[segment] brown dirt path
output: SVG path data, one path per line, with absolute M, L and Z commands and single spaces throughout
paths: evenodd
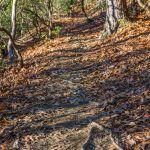
M 92 122 L 96 122 L 110 129 L 120 139 L 119 144 L 126 149 L 135 149 L 148 147 L 149 133 L 149 122 L 150 68 L 150 36 L 149 21 L 145 21 L 143 26 L 143 20 L 120 29 L 117 34 L 110 37 L 102 42 L 98 40 L 99 32 L 102 28 L 102 22 L 99 17 L 95 17 L 95 22 L 86 24 L 83 18 L 64 18 L 62 22 L 64 26 L 63 30 L 60 36 L 50 41 L 39 42 L 28 48 L 22 53 L 25 61 L 25 66 L 20 70 L 12 68 L 1 72 L 0 85 L 0 98 L 1 106 L 0 122 L 1 126 L 0 133 L 0 144 L 8 149 L 37 150 L 76 150 L 81 149 L 88 136 L 90 128 L 89 125 Z

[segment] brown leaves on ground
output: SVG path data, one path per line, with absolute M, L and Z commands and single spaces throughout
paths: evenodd
M 5 144 L 12 148 L 18 146 L 24 149 L 30 149 L 48 147 L 51 149 L 80 149 L 86 138 L 89 123 L 93 121 L 103 125 L 107 128 L 110 128 L 119 140 L 119 145 L 126 149 L 149 149 L 150 132 L 149 128 L 150 116 L 149 112 L 150 106 L 150 21 L 138 21 L 120 29 L 117 34 L 115 34 L 102 41 L 98 40 L 99 32 L 103 26 L 101 17 L 97 16 L 93 18 L 94 22 L 86 23 L 84 18 L 66 18 L 56 21 L 64 25 L 63 30 L 60 36 L 50 41 L 40 41 L 28 47 L 22 53 L 26 65 L 20 70 L 13 68 L 5 70 L 0 72 L 0 93 L 1 127 L 3 129 L 0 135 L 0 144 Z

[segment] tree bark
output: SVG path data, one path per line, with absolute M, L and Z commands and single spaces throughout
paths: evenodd
M 52 7 L 52 1 L 50 0 L 48 0 L 46 1 L 48 14 L 49 25 L 48 34 L 48 38 L 51 39 L 52 37 L 52 9 L 53 5 Z
M 18 58 L 20 65 L 21 66 L 23 66 L 23 60 L 21 55 L 16 46 L 14 41 L 16 33 L 16 12 L 17 0 L 13 0 L 12 7 L 12 17 L 11 15 L 12 29 L 11 34 L 9 34 L 9 33 L 6 29 L 2 28 L 1 29 L 2 31 L 6 33 L 9 37 L 8 46 L 8 54 L 10 62 L 10 64 L 13 64 L 14 62 L 14 52 L 15 52 Z
M 108 6 L 107 9 L 106 14 L 106 18 L 104 28 L 104 30 L 101 36 L 100 35 L 100 39 L 105 37 L 116 32 L 119 27 L 119 19 L 125 19 L 125 12 L 124 8 L 126 4 L 125 2 L 123 3 L 124 0 L 106 0 Z
M 13 0 L 12 7 L 12 17 L 11 15 L 12 28 L 11 35 L 13 40 L 15 38 L 16 30 L 16 10 L 17 0 Z M 10 60 L 10 64 L 14 63 L 14 51 L 13 44 L 11 39 L 9 39 L 8 44 L 8 55 Z
M 8 32 L 5 28 L 1 27 L 0 26 L 0 31 L 5 32 L 3 33 L 7 34 L 8 38 L 9 36 L 9 40 L 11 44 L 11 45 L 17 56 L 20 63 L 20 66 L 23 66 L 23 59 L 19 51 L 18 50 L 16 45 L 12 36 L 9 32 L 9 30 Z

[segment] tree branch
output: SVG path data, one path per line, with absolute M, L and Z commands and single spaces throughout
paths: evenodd
M 11 35 L 8 30 L 2 27 L 0 27 L 0 31 L 4 32 L 6 35 L 7 33 L 7 35 L 12 43 L 13 47 L 18 58 L 20 63 L 21 67 L 23 66 L 23 59 L 20 52 L 18 51 L 17 46 L 14 41 L 12 36 Z

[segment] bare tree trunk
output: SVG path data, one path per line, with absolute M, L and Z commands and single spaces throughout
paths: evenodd
M 12 24 L 12 29 L 11 34 L 13 40 L 15 38 L 16 30 L 16 10 L 17 0 L 13 0 L 12 7 L 12 14 L 11 18 Z M 14 63 L 14 53 L 12 41 L 9 39 L 8 44 L 8 54 L 10 61 L 11 64 Z
M 10 34 L 5 28 L 1 27 L 0 26 L 0 31 L 5 32 L 9 37 L 8 46 L 7 44 L 8 50 L 8 54 L 10 62 L 10 64 L 13 64 L 14 62 L 14 52 L 15 52 L 18 58 L 20 65 L 21 67 L 23 64 L 23 60 L 21 55 L 17 48 L 17 47 L 14 41 L 16 33 L 16 10 L 17 0 L 13 0 L 12 9 L 12 14 L 11 18 L 12 24 L 12 30 Z
M 17 48 L 17 47 L 12 36 L 9 32 L 9 30 L 8 32 L 5 28 L 1 27 L 0 26 L 0 31 L 1 31 L 7 34 L 9 38 L 9 40 L 11 44 L 12 48 L 15 52 L 19 60 L 20 64 L 20 66 L 23 66 L 23 60 L 21 55 Z
M 124 7 L 125 3 L 123 6 L 122 0 L 106 0 L 108 7 L 107 6 L 106 17 L 104 28 L 104 30 L 101 36 L 100 35 L 100 39 L 105 37 L 116 32 L 119 26 L 119 19 L 123 18 L 122 19 L 126 18 L 123 16 L 125 16 L 124 11 Z
M 10 60 L 10 64 L 14 63 L 14 52 L 15 52 L 17 56 L 21 66 L 23 65 L 23 60 L 21 55 L 16 47 L 15 43 L 14 42 L 15 37 L 16 33 L 16 12 L 17 0 L 13 0 L 12 7 L 12 14 L 11 18 L 12 24 L 12 30 L 10 36 L 8 31 L 7 33 L 7 30 L 3 29 L 4 32 L 9 36 L 8 47 L 8 55 Z
M 23 9 L 23 5 L 21 7 L 21 13 L 20 14 L 21 18 L 21 22 L 20 25 L 21 23 L 21 28 L 20 35 L 23 36 L 23 31 L 24 33 L 23 29 L 24 25 L 23 27 L 24 22 L 24 18 L 22 16 Z M 24 0 L 21 0 L 22 5 L 23 3 L 23 1 Z
M 46 1 L 48 14 L 49 25 L 48 34 L 48 38 L 51 39 L 52 37 L 52 11 L 53 7 L 52 9 L 53 5 L 52 7 L 52 1 L 50 0 L 48 0 Z

